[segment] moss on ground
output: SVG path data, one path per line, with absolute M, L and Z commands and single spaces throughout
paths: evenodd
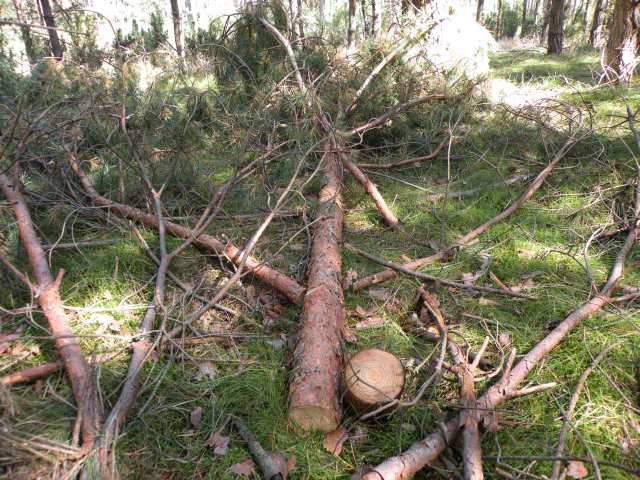
M 604 280 L 622 239 L 618 237 L 592 243 L 585 254 L 586 241 L 598 226 L 616 222 L 615 212 L 631 201 L 632 189 L 624 185 L 635 176 L 635 163 L 623 141 L 632 146 L 631 138 L 617 116 L 624 115 L 623 97 L 637 108 L 640 103 L 640 88 L 594 87 L 592 80 L 598 57 L 592 51 L 551 58 L 537 52 L 514 51 L 497 54 L 493 60 L 494 75 L 556 89 L 565 75 L 579 91 L 565 91 L 560 98 L 569 105 L 588 105 L 598 131 L 564 159 L 535 197 L 510 219 L 495 227 L 446 263 L 424 267 L 423 271 L 455 280 L 480 268 L 479 253 L 492 256 L 491 271 L 508 286 L 526 285 L 537 299 L 528 301 L 438 289 L 441 305 L 455 335 L 477 349 L 486 334 L 497 340 L 507 334 L 519 352 L 525 352 L 593 292 L 586 268 L 596 286 Z M 288 352 L 283 339 L 294 331 L 298 311 L 287 307 L 272 325 L 264 311 L 249 311 L 239 300 L 229 299 L 224 305 L 244 311 L 243 317 L 212 311 L 197 325 L 201 330 L 246 332 L 247 336 L 230 344 L 216 343 L 153 357 L 144 371 L 145 384 L 116 452 L 122 478 L 236 478 L 229 467 L 249 456 L 234 432 L 228 453 L 217 457 L 205 443 L 210 434 L 224 426 L 227 414 L 241 415 L 266 448 L 297 457 L 297 468 L 290 478 L 310 479 L 349 479 L 356 467 L 377 463 L 438 428 L 438 423 L 457 409 L 456 383 L 448 375 L 415 406 L 362 425 L 347 411 L 345 426 L 367 430 L 365 439 L 347 441 L 339 458 L 324 450 L 320 434 L 302 434 L 288 422 L 286 409 Z M 372 175 L 389 203 L 402 219 L 411 238 L 389 231 L 380 221 L 373 203 L 350 178 L 346 178 L 346 239 L 362 249 L 397 262 L 430 254 L 434 243 L 442 246 L 500 212 L 525 189 L 522 183 L 496 187 L 495 182 L 513 175 L 536 172 L 549 160 L 544 148 L 559 148 L 558 138 L 543 139 L 532 123 L 493 107 L 478 107 L 464 119 L 464 129 L 447 156 L 401 170 Z M 565 409 L 578 377 L 604 347 L 618 343 L 590 377 L 575 413 L 566 451 L 584 457 L 591 450 L 597 458 L 638 468 L 638 381 L 640 312 L 636 303 L 615 305 L 585 322 L 529 376 L 532 383 L 557 381 L 557 388 L 505 404 L 500 411 L 500 431 L 483 435 L 484 455 L 502 457 L 501 466 L 540 475 L 550 472 L 549 462 L 508 459 L 514 456 L 552 456 L 562 422 L 559 407 Z M 123 238 L 111 246 L 53 253 L 53 267 L 66 269 L 63 290 L 64 303 L 78 307 L 113 307 L 144 304 L 150 297 L 154 267 L 135 238 Z M 416 336 L 409 318 L 414 310 L 417 281 L 399 277 L 383 286 L 376 297 L 366 292 L 347 292 L 348 322 L 358 341 L 345 347 L 348 353 L 371 346 L 387 349 L 415 367 L 434 352 L 435 347 Z M 65 441 L 75 412 L 64 400 L 71 396 L 62 374 L 49 377 L 42 386 L 20 385 L 10 389 L 11 402 L 17 407 L 11 422 L 17 428 Z M 228 151 L 213 135 L 197 146 L 203 151 L 196 173 L 185 174 L 185 184 L 167 192 L 173 211 L 195 216 L 211 185 L 231 176 Z M 100 353 L 122 348 L 122 342 L 135 332 L 142 310 L 113 311 L 101 337 L 94 336 L 104 320 L 83 311 L 72 312 L 73 326 L 87 352 Z M 304 219 L 273 222 L 258 246 L 258 255 L 293 275 L 305 246 Z M 291 173 L 293 162 L 283 160 L 261 176 L 233 191 L 224 207 L 228 213 L 260 213 Z M 220 278 L 217 260 L 188 249 L 174 265 L 173 272 L 194 286 L 202 279 L 206 296 Z M 114 401 L 127 364 L 127 351 L 97 368 L 103 403 L 107 408 Z M 1 359 L 4 370 L 33 365 L 56 358 L 51 342 L 26 338 L 22 344 L 41 348 L 19 362 L 8 355 Z M 259 215 L 242 223 L 223 218 L 210 229 L 242 243 L 262 220 Z M 22 321 L 25 336 L 42 337 L 41 320 L 36 314 L 32 319 L 14 317 L 3 324 L 3 333 Z M 376 265 L 345 251 L 343 269 L 363 275 L 379 270 Z M 637 246 L 628 257 L 624 285 L 640 285 L 640 250 Z M 429 202 L 428 194 L 444 190 L 449 180 L 449 190 L 483 189 L 469 198 Z M 12 284 L 0 293 L 3 308 L 19 308 L 27 298 L 18 285 Z M 170 315 L 178 320 L 185 314 L 180 291 L 172 285 L 167 296 Z M 359 331 L 356 308 L 374 309 L 382 324 Z M 74 229 L 86 236 L 100 231 L 97 219 L 78 215 Z M 412 396 L 429 374 L 428 369 L 410 370 L 406 395 Z M 51 241 L 59 232 L 59 222 L 40 212 L 43 231 Z M 603 479 L 628 479 L 630 474 L 602 465 Z M 367 154 L 373 161 L 392 162 L 402 152 Z M 203 407 L 202 422 L 195 428 L 190 422 L 190 411 Z M 198 78 L 191 87 L 214 91 L 208 78 Z M 485 461 L 486 478 L 495 478 L 495 460 Z M 291 207 L 314 202 L 298 194 Z M 501 354 L 493 347 L 488 359 L 498 363 Z M 144 232 L 152 247 L 157 247 L 154 232 Z M 135 179 L 128 177 L 130 195 L 136 196 Z M 302 233 L 280 252 L 281 248 L 295 232 Z M 486 274 L 479 283 L 494 286 Z M 16 238 L 6 237 L 7 244 L 15 246 Z M 417 478 L 431 478 L 433 473 L 421 473 Z M 104 172 L 106 186 L 113 172 Z

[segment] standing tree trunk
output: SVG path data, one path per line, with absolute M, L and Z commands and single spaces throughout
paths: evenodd
M 549 18 L 548 34 L 547 53 L 550 54 L 556 54 L 558 55 L 562 53 L 563 45 L 563 37 L 564 33 L 563 29 L 564 13 L 564 0 L 551 0 L 551 6 Z
M 550 14 L 551 0 L 544 0 L 543 7 L 543 20 L 540 33 L 540 43 L 541 45 L 545 43 L 547 36 Z
M 361 5 L 363 20 L 364 37 L 369 37 L 371 34 L 366 5 L 367 1 L 368 0 L 361 0 Z
M 614 9 L 613 18 L 605 53 L 605 61 L 607 70 L 606 74 L 610 73 L 614 75 L 616 81 L 620 80 L 625 82 L 630 81 L 639 62 L 638 56 L 638 52 L 640 48 L 640 26 L 638 23 L 640 20 L 640 4 L 635 4 L 630 0 L 616 0 Z
M 484 0 L 477 0 L 476 20 L 479 23 L 481 23 L 483 6 L 484 4 Z
M 381 0 L 371 0 L 372 16 L 372 36 L 376 37 L 380 35 L 382 20 L 382 7 Z
M 540 0 L 536 0 L 533 8 L 531 12 L 532 14 L 532 19 L 531 24 L 533 27 L 534 35 L 536 31 L 537 14 L 540 6 Z
M 496 39 L 500 38 L 501 34 L 502 13 L 503 7 L 503 0 L 498 0 L 496 21 L 495 34 Z
M 303 9 L 302 0 L 297 0 L 297 10 L 296 21 L 298 28 L 298 34 L 300 39 L 301 45 L 304 45 L 305 41 L 304 25 L 303 16 Z
M 49 0 L 39 0 L 40 8 L 41 6 L 42 15 L 46 25 L 50 42 L 52 55 L 57 60 L 61 60 L 63 57 L 63 49 L 57 31 L 53 14 Z
M 183 57 L 182 35 L 181 28 L 181 19 L 179 7 L 178 0 L 171 0 L 171 9 L 174 31 L 175 44 L 176 46 L 176 51 L 179 57 Z
M 16 12 L 16 19 L 21 23 L 20 28 L 21 36 L 24 43 L 26 55 L 31 65 L 38 63 L 38 58 L 34 46 L 31 34 L 30 27 L 28 26 L 29 22 L 23 5 L 21 0 L 13 0 L 13 4 Z
M 607 4 L 607 0 L 596 0 L 593 17 L 592 24 L 590 29 L 590 33 L 589 42 L 590 46 L 594 48 L 599 45 L 602 25 L 603 16 L 606 9 Z
M 353 46 L 354 42 L 355 18 L 356 0 L 349 0 L 348 7 L 348 21 L 347 42 L 347 46 L 350 50 Z
M 321 38 L 323 38 L 324 29 L 325 17 L 325 0 L 318 0 L 319 17 L 320 37 Z
M 587 23 L 587 18 L 589 9 L 591 4 L 591 0 L 587 0 L 583 11 L 582 12 L 582 17 L 581 22 L 582 28 L 586 33 Z
M 527 25 L 527 14 L 528 0 L 523 0 L 522 20 L 521 21 L 521 35 L 519 36 L 523 37 L 526 35 Z

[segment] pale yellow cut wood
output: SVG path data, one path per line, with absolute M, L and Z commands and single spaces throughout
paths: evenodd
M 344 373 L 347 399 L 352 406 L 358 410 L 370 410 L 382 404 L 398 398 L 403 389 L 405 377 L 404 369 L 400 360 L 391 353 L 377 349 L 368 349 L 359 352 L 350 358 L 346 365 Z

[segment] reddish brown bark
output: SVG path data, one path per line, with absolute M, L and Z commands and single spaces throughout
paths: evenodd
M 89 366 L 69 324 L 58 292 L 64 271 L 60 271 L 55 279 L 51 273 L 41 242 L 35 230 L 28 207 L 17 186 L 4 174 L 0 174 L 0 188 L 13 208 L 21 243 L 27 254 L 32 272 L 36 280 L 34 293 L 43 312 L 55 341 L 56 347 L 67 372 L 78 408 L 78 416 L 81 422 L 82 439 L 84 448 L 90 449 L 94 442 L 99 423 L 97 400 Z
M 360 183 L 373 200 L 377 209 L 387 225 L 395 229 L 400 228 L 400 223 L 398 219 L 389 207 L 377 188 L 376 184 L 372 182 L 364 172 L 345 155 L 341 153 L 339 154 L 342 161 L 345 166 L 358 183 Z
M 423 266 L 428 265 L 447 258 L 458 248 L 467 245 L 496 224 L 512 215 L 525 203 L 530 199 L 543 183 L 551 171 L 555 166 L 577 142 L 576 138 L 571 138 L 556 154 L 549 164 L 539 173 L 519 199 L 508 207 L 495 217 L 457 239 L 451 246 L 430 256 L 412 261 L 401 266 L 405 269 L 414 270 Z M 362 278 L 353 283 L 352 290 L 359 290 L 397 277 L 397 272 L 391 269 L 388 269 Z
M 546 385 L 520 389 L 518 387 L 545 356 L 562 342 L 572 330 L 584 320 L 595 314 L 611 301 L 612 294 L 623 275 L 625 258 L 640 236 L 640 184 L 637 190 L 635 206 L 635 225 L 628 235 L 617 256 L 607 282 L 596 295 L 570 314 L 550 333 L 522 358 L 514 368 L 509 368 L 515 358 L 515 350 L 513 351 L 501 381 L 491 387 L 478 401 L 474 414 L 479 421 L 492 415 L 495 408 L 505 401 L 515 397 L 542 390 Z M 418 471 L 436 459 L 453 441 L 460 431 L 460 417 L 457 416 L 441 427 L 439 431 L 433 433 L 421 441 L 413 444 L 409 449 L 400 455 L 388 459 L 363 476 L 363 480 L 401 480 L 410 478 Z
M 324 185 L 319 193 L 319 202 L 314 227 L 310 258 L 307 293 L 305 297 L 298 342 L 294 354 L 294 367 L 289 388 L 289 415 L 301 428 L 325 431 L 332 431 L 340 424 L 341 407 L 338 399 L 342 356 L 340 332 L 344 321 L 344 302 L 341 278 L 341 253 L 340 248 L 343 224 L 343 208 L 341 195 L 342 177 L 340 160 L 335 152 L 328 149 L 323 157 Z
M 122 216 L 143 224 L 149 227 L 157 229 L 159 225 L 157 216 L 146 213 L 136 208 L 112 201 L 102 196 L 96 191 L 88 177 L 83 171 L 74 157 L 70 155 L 69 160 L 72 167 L 77 174 L 87 194 L 96 205 L 107 207 L 112 211 Z M 261 281 L 278 291 L 295 304 L 302 304 L 305 288 L 289 277 L 263 264 L 252 256 L 246 259 L 245 268 Z M 196 238 L 193 244 L 227 258 L 236 265 L 241 261 L 241 250 L 230 242 L 224 243 L 214 236 L 203 233 Z M 166 231 L 170 234 L 179 238 L 188 239 L 194 234 L 194 230 L 165 220 Z

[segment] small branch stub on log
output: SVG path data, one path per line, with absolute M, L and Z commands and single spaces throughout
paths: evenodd
M 347 401 L 358 411 L 369 411 L 383 404 L 394 400 L 399 397 L 403 390 L 405 378 L 404 368 L 400 360 L 391 353 L 377 349 L 368 349 L 359 352 L 352 357 L 345 367 L 344 375 Z

